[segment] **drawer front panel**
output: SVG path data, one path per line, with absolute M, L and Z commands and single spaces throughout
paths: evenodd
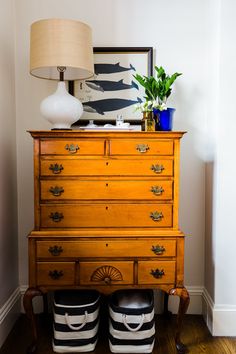
M 146 139 L 115 139 L 110 141 L 110 151 L 111 155 L 168 155 L 173 155 L 174 149 L 173 140 L 160 140 L 154 139 L 156 140 Z
M 176 265 L 175 261 L 141 261 L 139 262 L 138 263 L 138 283 L 141 284 L 162 284 L 175 283 L 175 273 Z
M 172 257 L 176 255 L 176 240 L 155 239 L 131 240 L 127 239 L 124 241 L 117 240 L 93 241 L 87 241 L 36 241 L 37 258 L 47 258 L 52 257 L 58 259 L 65 257 L 77 258 L 102 257 L 106 258 L 115 257 Z
M 73 262 L 38 262 L 37 265 L 37 285 L 74 285 L 75 283 L 75 263 Z
M 102 181 L 94 180 L 58 180 L 56 179 L 52 180 L 41 180 L 41 200 L 106 200 L 136 199 L 141 200 L 147 199 L 150 200 L 172 200 L 172 187 L 173 183 L 172 181 L 158 180 L 151 179 L 146 181 L 130 180 L 106 180 Z
M 129 261 L 125 262 L 115 262 L 80 262 L 80 285 L 108 285 L 133 284 L 133 266 L 134 268 L 133 262 Z
M 160 159 L 156 158 L 148 159 L 75 159 L 77 158 L 67 159 L 57 158 L 59 159 L 41 159 L 41 175 L 44 176 L 153 176 L 173 176 L 173 159 Z
M 41 140 L 40 149 L 41 155 L 74 155 L 72 156 L 81 155 L 104 155 L 105 149 L 105 141 L 102 139 L 94 139 L 90 140 L 82 139 L 63 139 L 57 140 L 51 139 L 53 140 Z
M 96 204 L 88 205 L 90 204 L 62 205 L 41 205 L 41 228 L 66 228 L 89 227 L 120 227 L 122 224 L 122 227 L 168 227 L 172 226 L 172 204 L 155 204 Z

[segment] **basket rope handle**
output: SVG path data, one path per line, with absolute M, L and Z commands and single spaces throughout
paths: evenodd
M 139 330 L 142 326 L 144 322 L 145 315 L 143 314 L 140 316 L 141 318 L 140 322 L 137 327 L 133 328 L 130 327 L 127 322 L 127 317 L 124 313 L 122 316 L 122 319 L 123 323 L 128 330 L 132 332 L 135 332 Z
M 68 314 L 69 313 L 65 313 L 65 317 L 66 323 L 71 330 L 77 330 L 77 331 L 81 329 L 86 325 L 88 317 L 88 313 L 86 310 L 85 312 L 83 321 L 80 325 L 76 326 L 72 325 L 70 322 L 70 318 Z

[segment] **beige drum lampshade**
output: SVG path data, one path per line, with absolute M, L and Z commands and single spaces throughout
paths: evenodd
M 84 79 L 93 76 L 94 71 L 93 60 L 92 37 L 92 32 L 90 27 L 86 24 L 75 20 L 61 19 L 46 19 L 35 22 L 31 26 L 30 51 L 30 73 L 36 77 L 57 80 L 59 79 L 59 75 L 57 67 L 62 66 L 67 67 L 64 76 L 64 80 L 71 80 Z

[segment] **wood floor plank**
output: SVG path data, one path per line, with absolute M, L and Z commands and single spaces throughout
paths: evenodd
M 202 316 L 194 315 L 186 315 L 184 321 L 182 340 L 188 346 L 189 354 L 200 354 L 204 353 L 211 354 L 236 354 L 236 338 L 224 337 L 212 337 L 207 328 L 203 320 Z M 0 354 L 26 354 L 27 347 L 31 340 L 30 325 L 24 314 L 18 320 L 3 346 L 0 350 Z M 176 354 L 174 339 L 176 317 L 172 315 L 169 319 L 162 316 L 156 316 L 156 339 L 153 354 Z M 52 317 L 48 316 L 38 315 L 37 319 L 39 331 L 39 341 L 37 354 L 54 354 L 51 344 L 52 334 Z M 99 334 L 99 341 L 93 354 L 106 354 L 110 353 L 108 342 L 108 330 L 106 316 L 103 316 L 104 322 L 101 327 Z

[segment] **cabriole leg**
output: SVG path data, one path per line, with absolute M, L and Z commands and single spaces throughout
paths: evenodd
M 28 288 L 24 295 L 23 299 L 23 303 L 27 318 L 31 321 L 32 335 L 33 339 L 31 345 L 29 346 L 27 350 L 27 354 L 30 354 L 35 352 L 37 348 L 37 339 L 38 341 L 37 328 L 36 321 L 33 309 L 33 305 L 32 301 L 34 297 L 38 296 L 42 296 L 43 294 L 39 289 L 35 288 Z
M 183 322 L 184 315 L 186 312 L 188 308 L 190 300 L 189 295 L 187 289 L 183 287 L 184 288 L 179 288 L 171 289 L 169 292 L 170 295 L 176 295 L 180 297 L 179 307 L 177 319 L 177 328 L 175 338 L 176 347 L 178 354 L 183 354 L 188 352 L 187 347 L 182 343 L 180 338 Z

